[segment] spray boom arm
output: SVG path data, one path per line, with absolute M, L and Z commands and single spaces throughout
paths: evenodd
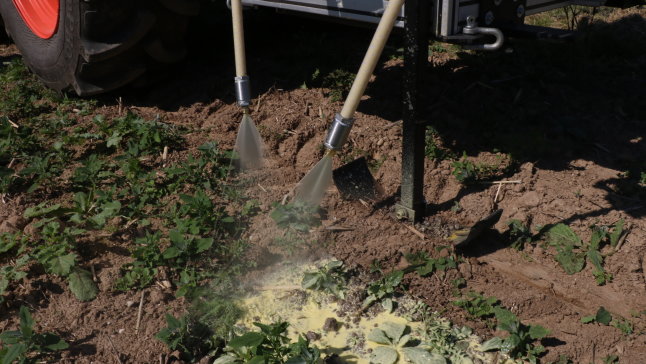
M 336 151 L 341 150 L 346 141 L 354 122 L 354 114 L 370 80 L 370 78 L 383 51 L 385 45 L 403 5 L 404 0 L 391 0 L 381 19 L 348 95 L 341 112 L 335 115 L 333 122 L 330 127 L 324 144 L 327 149 L 331 151 Z
M 234 47 L 236 71 L 235 84 L 235 88 L 238 105 L 246 111 L 250 105 L 250 83 L 246 68 L 246 58 L 244 40 L 244 32 L 241 0 L 231 0 L 231 5 L 233 25 Z

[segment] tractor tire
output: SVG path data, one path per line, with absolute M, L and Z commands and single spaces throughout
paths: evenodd
M 15 4 L 15 0 L 0 0 L 0 10 L 8 33 L 22 54 L 25 64 L 49 87 L 58 91 L 73 91 L 80 96 L 92 96 L 119 88 L 134 81 L 156 64 L 176 62 L 184 58 L 186 51 L 184 40 L 189 18 L 199 12 L 199 0 L 59 0 L 58 23 L 52 35 L 45 37 L 36 34 L 26 22 Z

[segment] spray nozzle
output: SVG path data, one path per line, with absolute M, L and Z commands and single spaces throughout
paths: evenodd
M 237 100 L 239 106 L 245 108 L 250 106 L 250 82 L 248 76 L 242 76 L 240 77 L 235 77 L 235 88 Z
M 347 139 L 354 122 L 354 118 L 350 118 L 346 119 L 341 114 L 337 113 L 328 131 L 324 144 L 326 148 L 332 151 L 336 151 L 341 150 Z

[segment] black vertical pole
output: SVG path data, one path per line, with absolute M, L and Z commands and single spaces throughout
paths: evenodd
M 399 216 L 413 220 L 419 220 L 424 216 L 426 205 L 423 194 L 424 178 L 425 121 L 420 112 L 420 99 L 423 99 L 422 92 L 424 77 L 428 61 L 428 51 L 430 16 L 430 0 L 405 0 L 405 27 L 403 100 L 404 104 L 403 121 L 401 199 L 397 212 Z

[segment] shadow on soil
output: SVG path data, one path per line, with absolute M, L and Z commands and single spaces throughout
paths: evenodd
M 587 26 L 583 20 L 579 37 L 575 42 L 564 44 L 510 39 L 505 52 L 485 53 L 461 52 L 450 58 L 451 48 L 437 45 L 430 48 L 437 54 L 446 53 L 449 60 L 428 69 L 425 117 L 440 136 L 443 146 L 457 155 L 475 156 L 482 152 L 509 153 L 516 163 L 532 162 L 541 169 L 570 170 L 572 161 L 582 159 L 626 173 L 614 179 L 600 182 L 597 187 L 606 189 L 611 206 L 637 217 L 646 214 L 646 190 L 640 182 L 641 173 L 646 171 L 646 144 L 643 139 L 646 119 L 646 56 L 646 19 L 634 14 L 611 23 L 596 22 Z M 245 14 L 248 65 L 255 97 L 275 88 L 288 90 L 303 87 L 322 87 L 325 76 L 337 70 L 356 72 L 372 35 L 372 30 L 347 26 L 262 10 L 247 10 Z M 156 76 L 146 88 L 125 91 L 129 104 L 159 107 L 166 110 L 175 110 L 199 102 L 208 104 L 217 98 L 227 103 L 234 103 L 232 80 L 234 73 L 229 13 L 218 4 L 211 4 L 211 9 L 193 24 L 190 43 L 192 54 L 187 62 Z M 375 80 L 367 90 L 368 99 L 361 104 L 359 111 L 394 121 L 401 118 L 401 62 L 389 62 L 389 66 L 377 70 Z M 401 37 L 395 33 L 384 59 L 396 59 L 400 56 Z M 102 101 L 114 104 L 114 96 L 107 96 Z M 595 216 L 607 212 L 600 210 L 589 213 Z M 467 193 L 478 187 L 471 187 L 459 194 Z M 451 204 L 435 210 L 450 208 Z

